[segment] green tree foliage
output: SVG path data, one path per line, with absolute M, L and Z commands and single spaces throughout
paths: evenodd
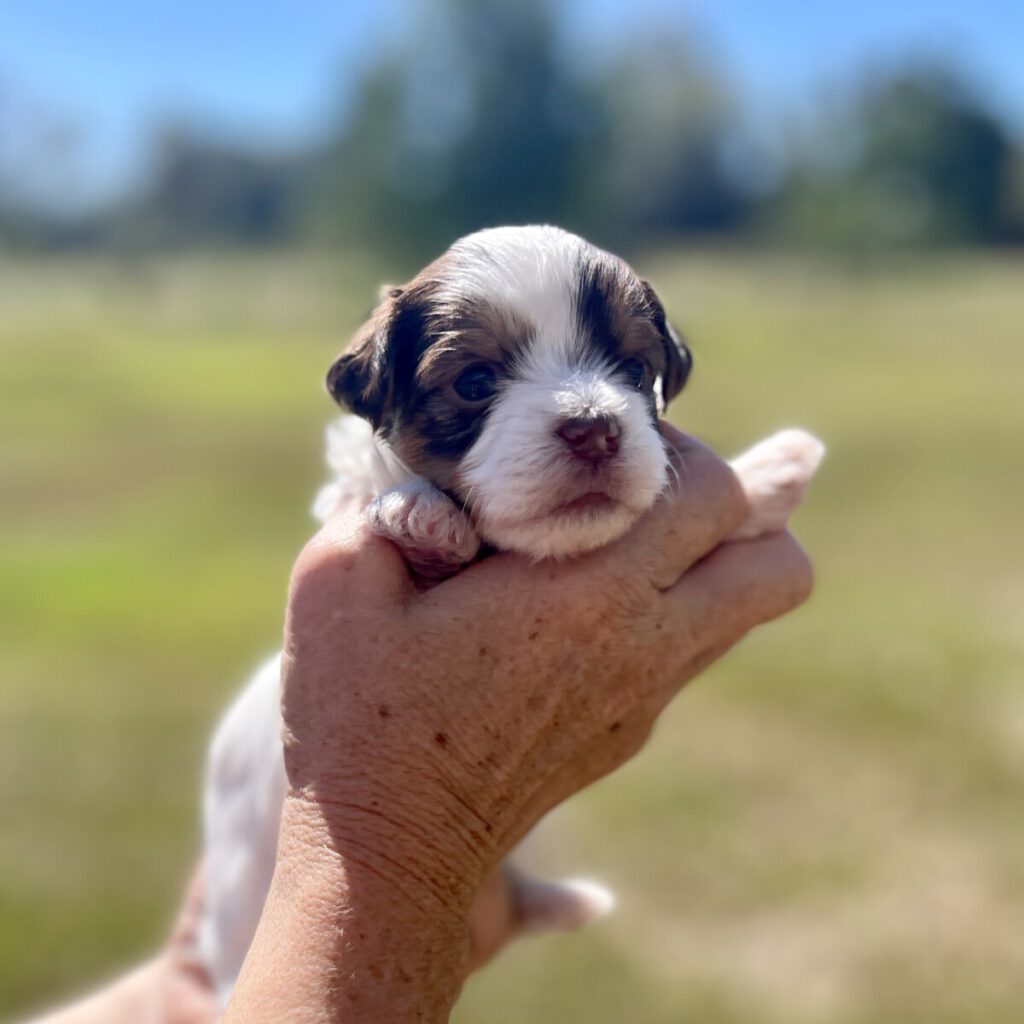
M 622 250 L 702 234 L 761 234 L 767 238 L 851 247 L 994 243 L 1024 238 L 1024 161 L 1003 126 L 955 73 L 936 65 L 910 65 L 895 75 L 861 77 L 848 100 L 830 107 L 825 96 L 811 130 L 797 133 L 778 185 L 765 189 L 754 147 L 744 134 L 745 112 L 723 72 L 686 35 L 646 26 L 589 60 L 573 62 L 552 0 L 421 0 L 404 39 L 378 54 L 318 148 L 291 154 L 251 152 L 180 126 L 162 133 L 153 176 L 143 195 L 78 223 L 19 208 L 4 172 L 4 106 L 0 103 L 0 239 L 45 246 L 118 244 L 138 246 L 269 245 L 310 240 L 397 255 L 411 267 L 467 231 L 500 223 L 552 221 Z
M 181 247 L 197 240 L 222 244 L 244 239 L 249 245 L 296 241 L 298 233 L 298 216 L 302 194 L 309 177 L 308 156 L 253 154 L 191 134 L 185 129 L 168 129 L 162 136 L 154 181 L 141 200 L 122 209 L 110 224 L 111 232 L 120 242 Z
M 311 212 L 317 227 L 336 239 L 351 234 L 396 243 L 403 248 L 436 248 L 439 242 L 488 224 L 543 220 L 578 224 L 587 214 L 578 189 L 595 154 L 603 114 L 596 96 L 569 74 L 559 54 L 549 5 L 541 0 L 509 4 L 496 0 L 436 0 L 421 7 L 421 20 L 409 44 L 383 58 L 365 81 L 351 121 L 339 127 L 338 138 L 323 157 Z
M 742 228 L 749 211 L 748 196 L 723 170 L 722 152 L 729 137 L 737 131 L 737 106 L 720 74 L 697 55 L 687 39 L 675 35 L 638 39 L 606 74 L 601 86 L 606 134 L 600 157 L 590 170 L 597 184 L 596 197 L 617 238 L 626 244 L 702 232 L 728 232 Z
M 1004 129 L 955 74 L 936 67 L 915 68 L 865 87 L 847 110 L 820 127 L 804 159 L 797 164 L 776 212 L 774 224 L 790 237 L 841 244 L 906 244 L 991 243 L 1010 240 L 1019 229 L 1012 207 L 1013 146 Z
M 740 226 L 745 210 L 743 195 L 722 173 L 717 152 L 732 119 L 726 87 L 696 59 L 684 40 L 676 37 L 635 39 L 619 58 L 585 77 L 569 68 L 547 0 L 508 4 L 498 0 L 431 0 L 409 44 L 381 60 L 365 82 L 355 112 L 324 159 L 310 211 L 318 231 L 336 239 L 368 238 L 410 254 L 437 248 L 466 231 L 499 223 L 554 221 L 619 246 L 694 231 L 722 231 Z

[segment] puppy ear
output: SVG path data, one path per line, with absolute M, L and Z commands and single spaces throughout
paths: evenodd
M 682 391 L 691 373 L 693 364 L 692 355 L 684 337 L 665 319 L 664 324 L 663 341 L 666 351 L 667 368 L 662 383 L 663 400 L 666 405 Z
M 654 289 L 647 281 L 642 282 L 649 314 L 661 337 L 665 356 L 666 368 L 661 380 L 663 405 L 666 405 L 679 394 L 685 385 L 692 369 L 692 355 L 684 337 L 668 322 L 664 309 Z
M 355 335 L 347 351 L 337 358 L 327 374 L 326 387 L 336 402 L 369 421 L 375 430 L 381 428 L 391 417 L 400 398 L 403 370 L 411 359 L 414 363 L 417 343 L 421 335 L 422 321 L 416 309 L 403 302 L 404 289 L 391 288 L 382 294 L 382 301 Z
M 376 311 L 354 337 L 349 350 L 336 359 L 326 376 L 326 387 L 337 403 L 369 421 L 376 428 L 380 425 L 385 403 L 385 390 L 384 381 L 387 333 L 384 324 L 379 322 Z

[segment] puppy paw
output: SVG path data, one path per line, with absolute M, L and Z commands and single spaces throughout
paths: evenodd
M 729 540 L 749 539 L 782 531 L 789 517 L 802 501 L 825 452 L 825 447 L 819 440 L 803 430 L 786 429 L 764 440 L 730 463 L 744 490 L 749 504 L 748 517 L 740 527 L 729 536 Z
M 386 538 L 399 547 L 410 566 L 417 574 L 427 579 L 441 579 L 454 573 L 457 569 L 473 560 L 479 550 L 480 542 L 467 515 L 443 493 L 424 480 L 415 480 L 382 494 L 373 500 L 366 511 L 374 534 Z
M 576 930 L 608 914 L 615 907 L 615 898 L 612 892 L 598 883 L 583 879 L 574 879 L 557 882 L 547 881 L 520 874 L 514 889 L 514 897 L 520 926 L 523 933 L 555 931 L 560 932 Z

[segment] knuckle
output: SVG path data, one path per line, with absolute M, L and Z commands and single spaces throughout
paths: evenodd
M 293 566 L 289 589 L 291 606 L 297 610 L 317 605 L 326 600 L 330 600 L 345 584 L 358 564 L 359 556 L 353 545 L 351 536 L 340 536 L 325 530 L 318 534 L 304 546 Z
M 792 607 L 796 607 L 804 603 L 812 596 L 815 585 L 815 574 L 813 564 L 809 556 L 800 544 L 790 537 L 792 552 L 791 589 Z
M 630 712 L 611 722 L 606 729 L 610 741 L 616 749 L 615 760 L 621 762 L 628 760 L 640 752 L 649 740 L 654 728 L 654 718 L 636 709 L 631 709 Z
M 728 522 L 730 530 L 739 526 L 748 515 L 748 503 L 744 489 L 738 477 L 724 461 L 718 460 L 714 470 L 715 475 L 714 480 L 719 501 L 718 513 L 723 520 Z

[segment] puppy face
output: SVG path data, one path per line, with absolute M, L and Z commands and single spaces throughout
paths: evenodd
M 596 548 L 620 536 L 652 504 L 666 481 L 667 459 L 656 424 L 658 411 L 682 389 L 690 369 L 690 353 L 668 323 L 655 293 L 623 261 L 551 226 L 490 229 L 464 238 L 404 287 L 391 290 L 328 374 L 328 388 L 337 400 L 370 421 L 378 436 L 412 471 L 425 477 L 467 509 L 481 538 L 497 547 L 539 557 L 572 555 Z

